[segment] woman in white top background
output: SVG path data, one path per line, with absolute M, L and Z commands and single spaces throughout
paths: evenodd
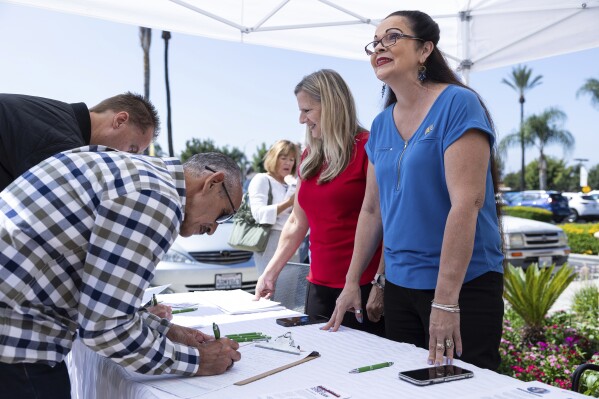
M 291 213 L 296 186 L 295 177 L 300 154 L 298 146 L 293 142 L 286 140 L 281 140 L 274 143 L 264 157 L 264 167 L 267 172 L 256 174 L 252 179 L 248 188 L 249 199 L 252 215 L 258 223 L 272 225 L 267 245 L 264 251 L 253 253 L 258 276 L 262 274 L 266 266 L 276 250 L 282 229 Z M 272 191 L 272 202 L 268 206 L 268 199 L 269 187 Z M 290 259 L 296 262 L 297 259 Z

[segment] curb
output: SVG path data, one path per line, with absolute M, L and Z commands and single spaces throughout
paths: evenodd
M 574 254 L 570 253 L 568 257 L 569 259 L 573 259 L 579 261 L 588 261 L 599 262 L 599 255 L 588 255 L 578 254 Z

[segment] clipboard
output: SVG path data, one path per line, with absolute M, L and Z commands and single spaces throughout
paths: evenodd
M 279 367 L 265 372 L 238 382 L 233 384 L 237 386 L 242 386 L 261 379 L 279 372 L 320 357 L 320 354 L 316 351 L 314 351 L 304 358 L 294 362 Z

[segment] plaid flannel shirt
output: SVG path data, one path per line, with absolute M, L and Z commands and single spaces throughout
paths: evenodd
M 183 218 L 185 195 L 183 168 L 178 160 L 154 158 L 115 151 L 99 146 L 89 146 L 58 154 L 33 167 L 0 193 L 0 363 L 40 362 L 51 364 L 62 361 L 71 348 L 76 335 L 91 349 L 136 372 L 152 374 L 173 373 L 193 376 L 199 367 L 199 350 L 173 342 L 165 338 L 171 323 L 140 309 L 143 292 L 149 285 L 157 262 L 173 243 Z

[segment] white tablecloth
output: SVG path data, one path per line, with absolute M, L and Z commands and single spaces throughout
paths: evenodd
M 319 330 L 319 325 L 285 328 L 275 323 L 275 318 L 290 314 L 290 310 L 248 315 L 209 314 L 201 325 L 208 326 L 214 321 L 218 323 L 223 335 L 242 332 L 257 331 L 276 337 L 290 330 L 296 344 L 305 349 L 318 351 L 321 357 L 243 386 L 231 385 L 239 379 L 232 378 L 229 386 L 219 390 L 199 395 L 193 398 L 252 398 L 269 393 L 286 392 L 322 384 L 349 394 L 353 398 L 437 398 L 441 399 L 470 397 L 475 398 L 505 398 L 513 396 L 494 396 L 493 392 L 509 386 L 519 386 L 520 382 L 509 377 L 463 363 L 458 360 L 456 364 L 474 371 L 475 378 L 424 387 L 419 387 L 397 379 L 398 371 L 427 367 L 427 351 L 410 345 L 394 342 L 369 334 L 345 328 L 335 333 Z M 174 395 L 155 388 L 143 382 L 143 377 L 128 372 L 110 360 L 96 354 L 79 342 L 76 342 L 68 359 L 73 389 L 73 398 L 82 399 L 179 399 Z M 394 366 L 358 374 L 349 374 L 350 369 L 386 361 L 394 361 Z M 253 365 L 245 364 L 243 358 L 235 364 L 234 369 L 242 370 Z M 175 294 L 162 299 L 172 302 L 186 297 Z M 567 396 L 542 395 L 542 397 L 579 397 L 572 393 Z M 531 399 L 535 396 L 519 388 L 523 395 Z M 190 313 L 178 315 L 175 320 L 194 315 Z M 201 331 L 212 333 L 211 328 L 202 326 Z M 191 377 L 198 379 L 193 383 L 202 384 L 202 377 Z M 556 395 L 559 393 L 556 388 L 550 387 Z M 174 383 L 184 379 L 170 379 Z M 291 354 L 290 362 L 296 360 Z

